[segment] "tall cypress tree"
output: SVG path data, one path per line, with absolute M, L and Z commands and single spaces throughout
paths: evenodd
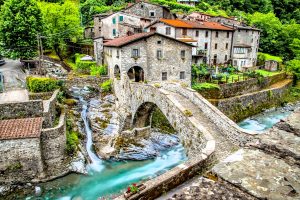
M 16 59 L 16 58 L 27 59 L 36 56 L 37 52 L 37 34 L 42 32 L 43 28 L 42 17 L 41 12 L 37 4 L 36 0 L 6 0 L 4 4 L 1 8 L 0 15 L 0 46 L 4 51 L 4 55 Z

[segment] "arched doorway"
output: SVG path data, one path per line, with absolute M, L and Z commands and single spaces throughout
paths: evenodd
M 127 74 L 128 74 L 129 79 L 134 81 L 136 82 L 140 82 L 142 81 L 143 83 L 144 79 L 144 71 L 141 67 L 137 66 L 135 66 L 129 69 Z
M 120 69 L 118 65 L 115 65 L 114 70 L 114 77 L 118 79 L 120 78 Z

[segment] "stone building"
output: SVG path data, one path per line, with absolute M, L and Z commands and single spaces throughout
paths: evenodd
M 242 22 L 235 19 L 236 18 L 219 17 L 212 17 L 207 20 L 211 21 L 218 22 L 227 27 L 234 29 L 233 39 L 232 58 L 232 64 L 237 67 L 240 71 L 244 71 L 251 68 L 256 66 L 257 62 L 257 54 L 259 46 L 260 32 L 260 30 L 256 28 L 248 26 Z
M 277 61 L 273 60 L 266 60 L 264 65 L 264 69 L 268 70 L 269 71 L 277 71 L 278 69 L 279 63 Z
M 222 25 L 222 24 L 215 22 L 201 21 L 194 21 L 175 19 L 176 20 L 166 19 L 161 19 L 146 27 L 146 31 L 156 31 L 160 33 L 194 45 L 197 46 L 193 48 L 192 57 L 193 55 L 193 63 L 206 63 L 210 65 L 216 65 L 223 64 L 228 62 L 232 56 L 231 54 L 233 33 L 234 29 Z
M 103 43 L 106 41 L 111 40 L 115 38 L 127 36 L 143 32 L 145 26 L 149 25 L 152 22 L 160 18 L 172 19 L 176 17 L 168 8 L 163 6 L 150 3 L 148 2 L 140 1 L 136 3 L 129 6 L 121 11 L 115 13 L 109 14 L 100 14 L 94 16 L 94 41 L 95 57 L 98 64 L 102 64 Z
M 212 15 L 204 13 L 198 12 L 194 12 L 190 13 L 190 14 L 186 16 L 185 15 L 183 19 L 191 20 L 206 21 L 212 17 Z
M 130 36 L 123 37 L 112 40 L 108 42 L 104 43 L 104 63 L 108 65 L 110 77 L 113 78 L 119 78 L 121 73 L 127 73 L 130 79 L 136 82 L 149 81 L 179 81 L 185 83 L 190 86 L 191 84 L 191 71 L 192 49 L 192 45 L 186 43 L 164 35 L 154 32 L 149 32 L 147 33 L 141 33 Z
M 195 6 L 199 4 L 201 2 L 198 0 L 177 0 L 178 3 L 185 4 L 191 6 Z

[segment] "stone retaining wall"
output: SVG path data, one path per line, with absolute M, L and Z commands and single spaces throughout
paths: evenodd
M 50 99 L 46 100 L 43 101 L 43 109 L 44 107 L 43 114 L 44 119 L 43 123 L 43 127 L 47 128 L 52 127 L 55 120 L 56 112 L 57 95 L 59 91 L 60 90 L 56 90 L 52 95 Z
M 59 120 L 59 124 L 55 127 L 53 128 L 43 129 L 41 135 L 41 146 L 43 158 L 43 160 L 45 164 L 45 169 L 47 173 L 48 174 L 46 175 L 51 177 L 57 175 L 61 173 L 61 171 L 63 171 L 66 169 L 63 169 L 66 157 L 65 158 L 66 136 L 66 125 L 65 121 L 66 121 L 65 113 L 62 113 Z
M 29 99 L 32 100 L 47 100 L 51 98 L 53 94 L 53 92 L 45 92 L 41 93 L 29 93 Z
M 43 171 L 43 165 L 41 152 L 40 139 L 38 138 L 26 138 L 24 139 L 4 140 L 0 140 L 0 185 L 2 185 L 21 182 L 22 183 L 30 182 L 33 179 L 38 177 Z
M 7 119 L 25 118 L 32 117 L 41 117 L 43 114 L 43 104 L 42 100 L 33 100 L 31 101 L 22 102 L 12 103 L 8 103 L 0 104 L 0 108 L 1 112 L 0 120 Z
M 235 121 L 240 121 L 248 117 L 256 114 L 261 112 L 266 109 L 277 106 L 281 103 L 284 96 L 288 93 L 288 89 L 293 82 L 288 80 L 286 84 L 278 88 L 268 89 L 239 96 L 225 99 L 211 101 L 220 110 L 230 118 Z
M 218 90 L 214 89 L 210 89 L 204 90 L 200 92 L 201 95 L 208 99 L 219 99 L 232 97 L 249 93 L 261 90 L 275 83 L 283 80 L 287 77 L 285 73 L 282 73 L 271 76 L 265 77 L 259 81 L 257 78 L 253 78 L 243 81 L 241 81 L 233 83 L 223 84 L 219 85 L 220 89 Z
M 101 83 L 102 83 L 107 80 L 109 80 L 109 77 L 107 76 L 103 76 L 99 77 L 95 76 L 88 76 L 84 77 L 70 77 L 66 80 L 65 81 L 65 85 L 67 88 L 71 88 L 73 86 L 82 87 L 86 86 L 90 86 L 95 88 L 99 88 Z

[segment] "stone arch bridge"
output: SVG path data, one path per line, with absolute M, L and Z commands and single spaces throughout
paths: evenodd
M 161 110 L 178 134 L 189 158 L 199 155 L 202 153 L 207 154 L 212 152 L 219 158 L 226 156 L 238 147 L 243 145 L 252 139 L 251 132 L 247 132 L 239 127 L 232 121 L 199 94 L 191 89 L 183 87 L 178 83 L 157 83 L 153 85 L 149 84 L 132 82 L 129 80 L 126 74 L 122 74 L 121 79 L 114 79 L 114 88 L 118 103 L 117 105 L 123 116 L 124 120 L 124 126 L 128 128 L 141 128 L 149 125 L 152 114 L 153 108 L 157 106 Z

